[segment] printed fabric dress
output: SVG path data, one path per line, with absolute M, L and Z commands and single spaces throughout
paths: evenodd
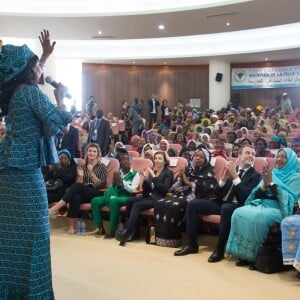
M 293 212 L 294 206 L 300 194 L 300 165 L 296 155 L 292 149 L 287 148 L 283 148 L 286 153 L 287 159 L 286 164 L 282 169 L 272 169 L 272 179 L 276 186 L 267 189 L 263 197 L 260 188 L 263 183 L 263 180 L 255 187 L 247 199 L 244 206 L 235 210 L 232 217 L 230 235 L 227 243 L 226 252 L 239 258 L 250 262 L 254 262 L 258 256 L 261 244 L 266 241 L 270 227 L 276 224 L 280 224 L 283 218 L 290 216 Z
M 22 85 L 16 91 L 10 101 L 8 114 L 5 119 L 7 134 L 0 144 L 0 299 L 35 299 L 54 299 L 52 284 L 50 253 L 50 235 L 47 196 L 44 180 L 41 170 L 41 166 L 59 162 L 52 136 L 60 132 L 71 120 L 71 115 L 55 107 L 44 93 L 36 86 Z

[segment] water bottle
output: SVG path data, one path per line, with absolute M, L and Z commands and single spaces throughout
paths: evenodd
M 80 234 L 81 223 L 81 219 L 79 218 L 77 218 L 76 221 L 76 233 L 79 234 Z
M 82 218 L 81 222 L 80 233 L 83 235 L 85 235 L 87 230 L 86 227 L 86 223 Z
M 150 228 L 150 239 L 149 243 L 152 244 L 156 244 L 156 241 L 155 228 L 156 227 L 152 226 Z

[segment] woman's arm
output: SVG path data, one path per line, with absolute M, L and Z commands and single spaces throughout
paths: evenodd
M 48 30 L 43 30 L 40 34 L 39 38 L 43 51 L 42 55 L 40 58 L 40 64 L 42 68 L 45 64 L 50 55 L 53 53 L 56 42 L 54 41 L 52 44 L 50 41 L 50 34 Z

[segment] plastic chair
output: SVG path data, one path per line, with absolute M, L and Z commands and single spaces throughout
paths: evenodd
M 173 172 L 174 176 L 174 180 L 176 180 L 176 179 L 179 174 L 181 169 L 185 169 L 187 166 L 187 160 L 185 158 L 181 157 L 170 157 L 170 162 L 169 169 Z
M 127 151 L 132 151 L 133 147 L 133 146 L 128 144 L 128 146 L 126 143 L 125 148 Z
M 131 168 L 138 171 L 140 174 L 140 181 L 139 190 L 141 190 L 142 185 L 144 178 L 142 174 L 141 174 L 144 169 L 149 167 L 152 168 L 153 168 L 153 164 L 152 161 L 146 158 L 137 157 L 133 157 L 131 163 Z
M 133 151 L 129 150 L 128 152 L 132 159 L 133 158 L 139 158 L 140 156 L 139 152 L 135 151 Z
M 211 165 L 213 166 L 213 169 L 216 179 L 219 181 L 223 174 L 225 169 L 225 165 L 227 161 L 226 159 L 220 156 L 215 156 L 217 157 L 213 157 L 211 161 Z
M 177 155 L 178 157 L 182 148 L 182 145 L 175 143 L 170 143 L 169 146 L 169 148 L 173 148 L 177 153 Z

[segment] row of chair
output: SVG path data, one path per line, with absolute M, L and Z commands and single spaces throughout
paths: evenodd
M 226 160 L 222 156 L 218 156 L 212 159 L 212 163 L 215 175 L 218 181 L 222 176 L 225 169 Z M 119 169 L 119 163 L 117 159 L 111 158 L 102 158 L 103 162 L 107 165 L 107 170 L 108 174 L 107 179 L 107 186 L 111 186 L 110 185 L 112 181 L 112 176 L 113 172 Z M 270 170 L 274 168 L 275 164 L 275 158 L 255 157 L 254 168 L 259 172 L 261 172 L 263 166 L 268 165 Z M 172 164 L 169 168 L 173 171 L 174 175 L 174 180 L 179 174 L 180 170 L 185 168 L 187 166 L 187 162 L 185 158 L 180 157 L 172 158 Z M 131 161 L 132 168 L 140 172 L 147 167 L 151 167 L 153 166 L 152 162 L 148 159 L 142 158 L 132 158 L 132 163 Z M 205 222 L 220 224 L 220 215 L 204 215 L 200 217 Z M 81 210 L 86 211 L 91 211 L 91 203 L 83 203 L 80 207 Z M 154 209 L 149 209 L 142 212 L 143 215 L 152 216 L 154 215 Z M 102 210 L 104 212 L 109 212 L 109 207 L 103 207 Z M 234 158 L 230 158 L 230 160 L 238 164 L 238 159 Z M 126 207 L 121 207 L 120 211 L 125 211 Z M 140 189 L 144 177 L 141 176 L 141 180 Z

